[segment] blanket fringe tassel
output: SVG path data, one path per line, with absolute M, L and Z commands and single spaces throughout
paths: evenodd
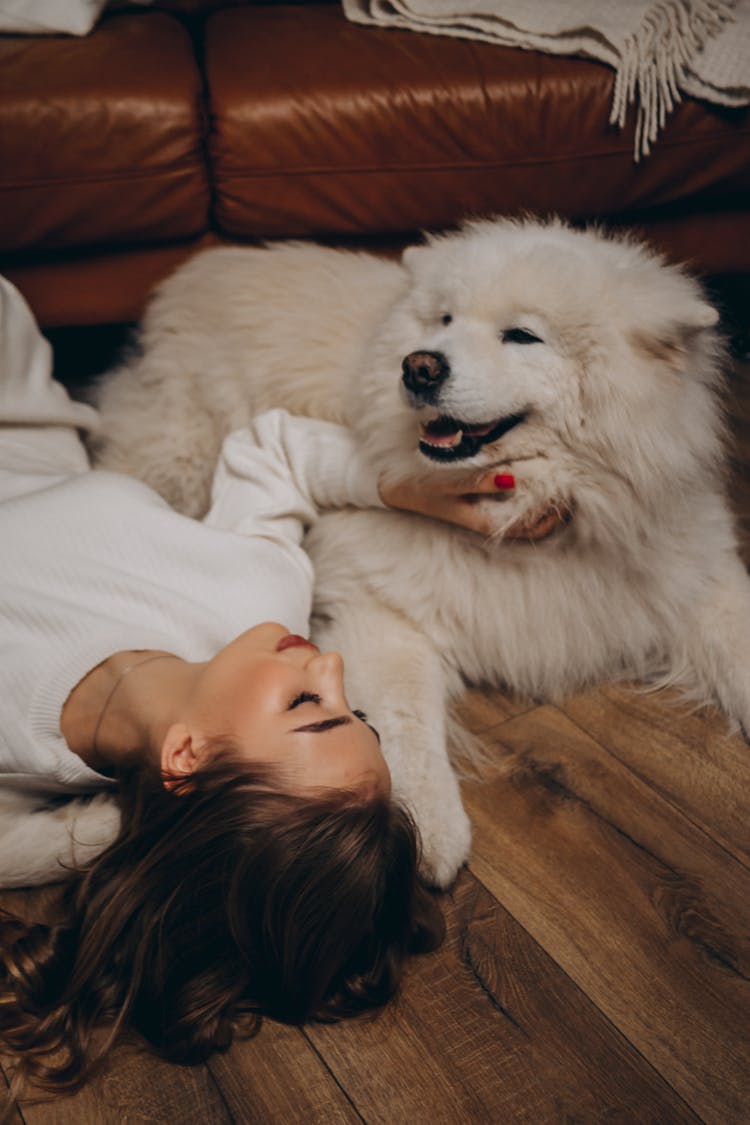
M 638 29 L 627 40 L 616 76 L 610 122 L 623 128 L 629 106 L 637 103 L 634 152 L 635 162 L 648 155 L 666 121 L 668 115 L 681 100 L 680 84 L 692 59 L 701 51 L 707 40 L 717 33 L 724 24 L 734 18 L 732 0 L 662 0 L 647 13 Z

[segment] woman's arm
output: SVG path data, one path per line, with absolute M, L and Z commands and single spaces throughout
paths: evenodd
M 0 500 L 17 496 L 58 482 L 65 477 L 88 470 L 88 461 L 77 431 L 96 427 L 98 415 L 92 407 L 72 401 L 63 387 L 52 379 L 51 348 L 41 334 L 23 297 L 6 279 L 0 277 Z
M 299 544 L 306 529 L 314 522 L 321 510 L 345 507 L 390 507 L 416 512 L 488 535 L 492 529 L 490 516 L 481 498 L 512 489 L 512 478 L 497 476 L 497 469 L 460 475 L 436 474 L 425 481 L 406 481 L 396 485 L 380 483 L 372 468 L 362 460 L 354 435 L 346 427 L 327 422 L 292 416 L 282 410 L 273 410 L 256 417 L 250 427 L 232 434 L 224 443 L 214 479 L 212 507 L 205 519 L 206 524 L 246 534 L 280 536 Z
M 351 506 L 364 508 L 385 506 L 379 497 L 376 479 L 360 457 L 354 437 L 346 427 L 323 421 L 291 416 L 284 410 L 272 410 L 256 417 L 248 428 L 232 434 L 225 440 L 214 477 L 211 507 L 204 521 L 207 525 L 246 534 L 280 537 L 300 544 L 305 531 L 323 510 Z

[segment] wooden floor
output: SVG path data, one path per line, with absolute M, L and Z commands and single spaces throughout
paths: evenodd
M 105 1074 L 74 1098 L 22 1107 L 11 1120 L 36 1125 L 118 1125 L 123 1122 L 216 1125 L 226 1122 L 291 1123 L 325 1122 L 446 1123 L 644 1122 L 665 1124 L 702 1121 L 719 1125 L 750 1122 L 750 748 L 738 737 L 727 737 L 719 714 L 689 715 L 667 695 L 649 696 L 624 686 L 607 686 L 556 706 L 525 708 L 498 694 L 469 693 L 464 712 L 498 763 L 494 778 L 463 788 L 475 830 L 473 860 L 445 901 L 449 938 L 439 953 L 412 962 L 400 1002 L 375 1022 L 293 1030 L 267 1023 L 260 1036 L 193 1070 L 171 1067 L 144 1055 L 117 1053 Z M 735 492 L 746 559 L 750 553 L 750 370 L 735 380 L 732 408 L 738 440 Z M 5 894 L 4 904 L 18 903 L 19 895 Z

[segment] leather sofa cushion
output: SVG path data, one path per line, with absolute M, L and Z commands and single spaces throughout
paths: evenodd
M 100 244 L 133 243 L 189 236 L 204 231 L 208 221 L 208 187 L 201 146 L 201 79 L 190 39 L 181 22 L 165 12 L 140 12 L 107 16 L 89 37 L 0 37 L 0 243 L 5 251 Z
M 690 198 L 690 208 L 720 209 L 744 198 L 750 188 L 750 115 L 745 111 L 715 111 L 691 100 L 678 107 L 649 159 L 634 165 L 632 126 L 622 132 L 607 124 L 614 72 L 601 64 L 435 36 L 358 27 L 346 21 L 337 5 L 227 9 L 208 15 L 205 28 L 206 69 L 212 108 L 211 152 L 217 226 L 233 236 L 318 236 L 393 232 L 447 225 L 468 212 L 553 211 L 572 217 L 651 212 Z

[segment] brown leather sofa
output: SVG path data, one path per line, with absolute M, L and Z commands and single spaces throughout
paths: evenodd
M 621 132 L 608 124 L 613 75 L 605 65 L 448 38 L 360 28 L 346 21 L 337 3 L 262 4 L 167 0 L 152 7 L 111 12 L 85 38 L 0 36 L 0 268 L 22 289 L 44 326 L 102 324 L 136 319 L 151 286 L 197 248 L 210 243 L 294 237 L 379 246 L 400 245 L 421 228 L 445 228 L 469 213 L 559 213 L 572 219 L 636 225 L 676 257 L 689 259 L 703 272 L 750 271 L 750 113 L 721 110 L 687 99 L 671 117 L 651 156 L 634 164 L 632 127 Z

